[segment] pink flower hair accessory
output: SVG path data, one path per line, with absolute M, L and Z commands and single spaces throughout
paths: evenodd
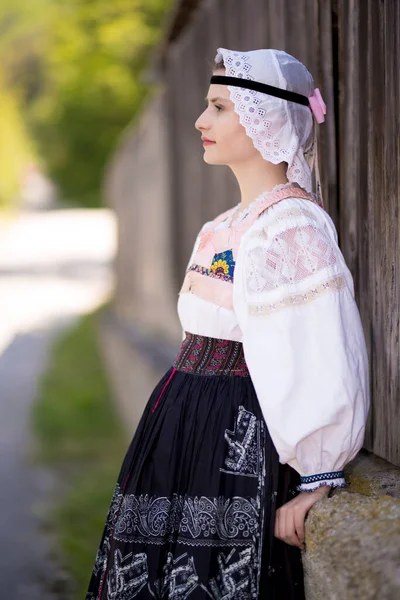
M 326 114 L 326 106 L 322 98 L 319 88 L 315 88 L 313 95 L 308 97 L 310 107 L 316 119 L 317 123 L 321 123 L 325 121 L 324 115 Z

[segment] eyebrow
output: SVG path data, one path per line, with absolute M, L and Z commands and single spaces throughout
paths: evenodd
M 220 101 L 226 101 L 230 100 L 227 98 L 219 97 L 215 97 L 210 99 L 211 102 Z M 209 99 L 206 97 L 203 99 L 207 102 Z

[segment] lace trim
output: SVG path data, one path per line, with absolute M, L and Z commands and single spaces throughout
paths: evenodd
M 312 492 L 313 491 L 324 485 L 334 487 L 346 487 L 347 485 L 344 477 L 344 473 L 343 469 L 338 471 L 328 472 L 306 476 L 300 476 L 301 483 L 296 489 L 300 491 Z
M 303 207 L 299 208 L 300 207 L 291 207 L 293 208 L 286 209 L 276 213 L 274 221 L 270 222 L 269 226 L 273 225 L 274 222 L 283 220 L 284 221 L 289 218 L 298 216 L 302 216 L 307 217 L 310 219 L 315 220 L 315 215 Z
M 348 487 L 347 482 L 343 479 L 336 480 L 330 480 L 322 482 L 311 484 L 303 484 L 296 486 L 297 491 L 311 492 L 323 486 L 328 486 L 332 488 L 336 487 L 343 488 Z
M 306 484 L 320 481 L 324 481 L 338 479 L 344 479 L 344 471 L 339 469 L 338 471 L 328 472 L 310 475 L 308 476 L 301 476 L 301 484 Z
M 342 289 L 346 287 L 346 282 L 343 275 L 339 275 L 316 286 L 302 293 L 294 294 L 286 296 L 280 300 L 273 303 L 266 303 L 248 304 L 248 313 L 251 315 L 266 315 L 274 313 L 290 306 L 302 305 L 307 303 L 328 292 Z
M 240 205 L 240 202 L 233 208 L 235 209 L 230 215 L 228 214 L 227 218 L 223 222 L 229 226 L 229 227 L 237 224 L 243 221 L 256 205 L 266 198 L 271 194 L 275 193 L 278 191 L 291 187 L 301 187 L 295 183 L 291 182 L 286 182 L 284 183 L 275 185 L 271 190 L 262 192 L 261 194 L 246 207 L 240 211 L 236 212 Z

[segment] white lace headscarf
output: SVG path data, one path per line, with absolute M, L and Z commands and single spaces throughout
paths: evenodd
M 225 76 L 236 77 L 259 82 L 306 96 L 309 100 L 310 107 L 255 90 L 229 85 L 230 98 L 234 104 L 234 108 L 247 134 L 251 138 L 256 149 L 260 152 L 264 159 L 275 164 L 284 161 L 288 162 L 287 177 L 290 182 L 295 182 L 312 194 L 312 170 L 316 160 L 316 199 L 323 208 L 322 192 L 320 184 L 317 147 L 317 130 L 313 117 L 318 123 L 323 121 L 326 108 L 318 88 L 314 90 L 314 82 L 312 76 L 303 63 L 284 51 L 272 49 L 261 49 L 245 52 L 231 50 L 219 47 L 215 59 L 216 64 L 222 61 L 225 67 Z

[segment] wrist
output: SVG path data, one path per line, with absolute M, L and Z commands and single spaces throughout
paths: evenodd
M 331 486 L 321 486 L 320 488 L 310 491 L 304 491 L 300 492 L 300 495 L 307 497 L 311 502 L 313 504 L 325 498 L 328 498 L 331 490 Z
M 300 484 L 296 489 L 300 491 L 310 492 L 320 488 L 321 486 L 328 487 L 332 486 L 335 487 L 346 487 L 347 485 L 346 481 L 344 477 L 344 470 L 334 471 L 305 476 L 300 476 Z
M 332 487 L 333 486 L 327 485 L 321 485 L 321 486 L 317 488 L 312 492 L 318 495 L 324 496 L 328 496 L 331 491 Z
M 332 487 L 333 486 L 323 485 L 313 490 L 305 491 L 304 490 L 300 492 L 301 494 L 313 497 L 328 497 L 331 491 Z

